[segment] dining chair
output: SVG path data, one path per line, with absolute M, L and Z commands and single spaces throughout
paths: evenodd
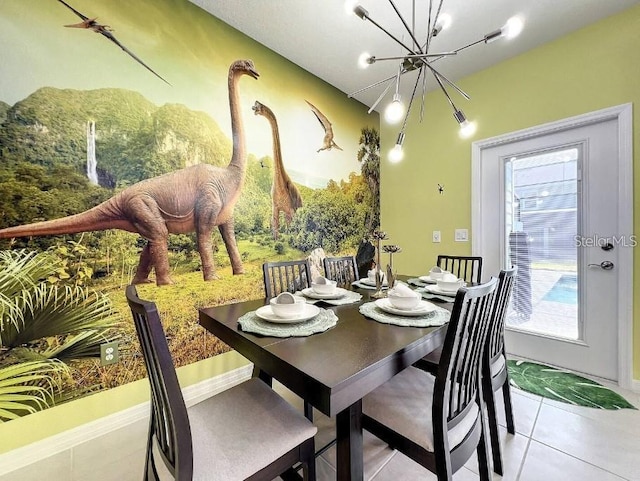
M 500 272 L 492 309 L 490 329 L 483 357 L 482 379 L 483 387 L 483 397 L 487 407 L 494 473 L 503 475 L 503 468 L 495 399 L 495 392 L 501 389 L 504 403 L 507 431 L 511 434 L 515 434 L 515 427 L 511 397 L 504 339 L 504 330 L 505 320 L 510 300 L 517 267 L 513 267 Z M 433 375 L 438 371 L 442 355 L 443 345 L 413 365 Z
M 275 262 L 267 262 L 263 264 L 263 276 L 265 293 L 265 297 L 269 299 L 276 296 L 285 291 L 293 293 L 311 286 L 311 269 L 308 259 L 303 260 L 299 260 Z
M 506 425 L 508 433 L 515 434 L 515 427 L 511 397 L 509 378 L 506 360 L 506 352 L 504 340 L 504 329 L 506 316 L 512 293 L 513 285 L 516 277 L 517 267 L 500 271 L 492 314 L 492 321 L 483 360 L 483 394 L 487 408 L 494 470 L 498 475 L 503 475 L 503 467 L 495 398 L 495 392 L 501 389 L 504 403 Z
M 128 286 L 126 292 L 151 386 L 151 412 L 145 464 L 144 480 L 160 481 L 159 471 L 168 471 L 176 481 L 208 480 L 271 480 L 284 473 L 293 475 L 293 466 L 301 462 L 305 481 L 315 481 L 314 436 L 318 429 L 258 378 L 253 378 L 190 407 L 186 408 L 157 308 L 154 303 L 139 299 L 135 286 Z M 153 454 L 156 449 L 163 464 Z
M 491 479 L 489 469 L 488 450 L 483 419 L 484 409 L 481 397 L 481 381 L 482 353 L 489 330 L 491 309 L 497 283 L 497 279 L 491 279 L 488 283 L 472 287 L 462 288 L 458 291 L 446 334 L 439 366 L 435 376 L 412 366 L 404 370 L 363 398 L 363 410 L 362 427 L 434 473 L 440 481 L 452 479 L 452 475 L 463 466 L 472 455 L 477 451 L 480 479 L 484 481 Z
M 340 287 L 350 286 L 352 282 L 359 280 L 360 276 L 359 275 L 355 256 L 345 256 L 341 257 L 327 257 L 323 260 L 325 276 L 329 279 L 337 281 L 337 285 Z
M 482 257 L 476 256 L 464 256 L 438 255 L 437 260 L 437 266 L 456 275 L 459 278 L 461 278 L 467 282 L 479 284 L 482 278 L 482 267 L 483 261 Z

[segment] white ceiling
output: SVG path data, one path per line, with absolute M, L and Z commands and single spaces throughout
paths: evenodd
M 379 62 L 364 70 L 357 67 L 357 59 L 364 50 L 377 57 L 401 55 L 401 47 L 370 23 L 345 12 L 344 0 L 190 0 L 195 4 L 344 92 L 351 93 L 396 73 L 399 63 L 393 61 Z M 501 27 L 510 16 L 519 15 L 525 22 L 523 33 L 513 40 L 499 39 L 488 44 L 481 43 L 455 56 L 439 60 L 436 65 L 442 73 L 454 81 L 559 37 L 588 24 L 637 4 L 640 0 L 445 0 L 441 11 L 451 14 L 453 21 L 449 29 L 441 33 L 432 43 L 431 52 L 452 50 L 482 38 L 486 34 Z M 367 9 L 372 18 L 407 44 L 411 41 L 388 0 L 360 0 L 360 4 Z M 428 0 L 416 0 L 416 29 L 418 40 L 424 42 L 426 32 Z M 384 88 L 375 87 L 354 97 L 369 107 L 373 104 Z M 410 26 L 413 0 L 395 0 L 395 4 Z M 411 73 L 402 77 L 401 92 L 406 94 L 412 91 L 416 73 Z M 431 75 L 427 80 L 430 90 L 435 84 Z

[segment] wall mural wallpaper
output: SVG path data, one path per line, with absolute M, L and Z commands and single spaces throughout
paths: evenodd
M 140 296 L 157 302 L 175 362 L 179 367 L 229 350 L 226 346 L 197 325 L 197 307 L 263 297 L 261 265 L 266 261 L 304 258 L 319 246 L 328 254 L 355 254 L 359 244 L 379 223 L 379 120 L 358 103 L 185 0 L 5 0 L 0 3 L 0 386 L 0 422 L 139 379 L 145 374 L 123 289 L 128 283 L 138 283 Z M 102 366 L 99 348 L 109 341 L 118 343 L 119 362 Z

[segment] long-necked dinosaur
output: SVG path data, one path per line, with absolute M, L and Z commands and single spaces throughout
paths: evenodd
M 287 173 L 283 164 L 281 150 L 279 131 L 276 118 L 271 109 L 258 101 L 255 101 L 253 108 L 255 115 L 262 115 L 269 121 L 272 129 L 274 158 L 274 174 L 271 192 L 272 198 L 272 233 L 275 240 L 279 237 L 280 216 L 280 212 L 284 212 L 287 225 L 289 225 L 296 210 L 302 206 L 302 201 L 301 196 L 297 188 L 293 183 Z
M 119 229 L 138 233 L 149 241 L 142 251 L 133 283 L 151 282 L 147 278 L 154 268 L 158 285 L 171 284 L 167 251 L 169 233 L 179 233 L 196 232 L 198 249 L 201 258 L 204 280 L 216 279 L 211 237 L 214 227 L 218 226 L 230 258 L 233 274 L 243 274 L 243 266 L 235 238 L 233 218 L 234 206 L 240 195 L 246 172 L 246 155 L 245 136 L 239 104 L 238 81 L 245 74 L 257 79 L 259 75 L 251 60 L 237 60 L 229 67 L 228 84 L 233 140 L 232 159 L 226 168 L 200 164 L 142 181 L 127 188 L 101 204 L 85 212 L 63 218 L 8 228 L 0 230 L 0 238 L 7 238 L 63 234 L 112 229 Z

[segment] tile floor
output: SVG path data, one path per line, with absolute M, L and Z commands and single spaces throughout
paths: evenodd
M 494 474 L 493 479 L 529 481 L 609 481 L 640 480 L 640 411 L 630 410 L 608 411 L 576 407 L 545 399 L 517 390 L 512 390 L 517 433 L 509 436 L 503 426 L 502 432 L 505 472 L 503 477 Z M 35 481 L 45 478 L 49 481 L 141 481 L 147 421 L 139 422 L 98 439 L 89 446 L 81 446 L 0 477 L 0 481 Z M 381 481 L 436 480 L 435 476 L 401 454 L 392 450 L 365 431 L 365 480 Z M 335 480 L 335 446 L 317 459 L 318 481 Z M 333 422 L 328 418 L 317 413 L 316 418 L 319 430 L 316 446 L 323 446 L 333 435 Z M 476 460 L 472 459 L 453 476 L 454 481 L 469 481 L 478 480 Z M 640 406 L 640 394 L 614 388 L 635 406 Z M 300 400 L 279 385 L 277 390 L 294 404 L 302 406 Z

